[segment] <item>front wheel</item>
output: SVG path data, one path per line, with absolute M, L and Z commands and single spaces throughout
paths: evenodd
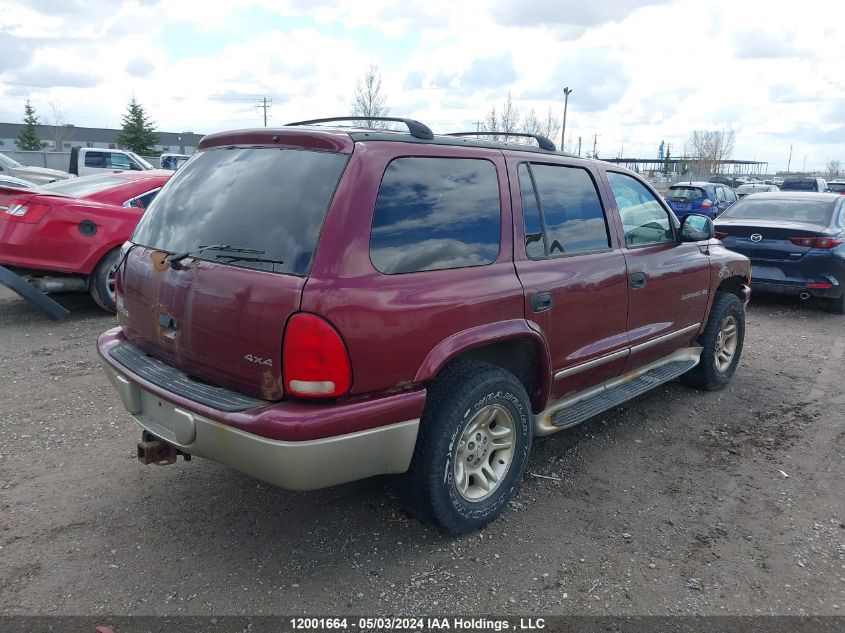
M 450 533 L 462 533 L 482 528 L 497 517 L 520 484 L 529 455 L 532 437 L 532 419 L 530 402 L 524 386 L 510 373 L 493 365 L 477 362 L 458 362 L 442 371 L 430 388 L 410 469 L 399 481 L 399 493 L 404 506 L 409 513 L 425 520 Z
M 717 390 L 727 385 L 734 373 L 739 362 L 744 342 L 745 326 L 745 313 L 743 304 L 737 296 L 729 293 L 717 292 L 706 327 L 697 340 L 703 348 L 699 364 L 681 377 L 682 382 L 697 388 L 707 390 Z

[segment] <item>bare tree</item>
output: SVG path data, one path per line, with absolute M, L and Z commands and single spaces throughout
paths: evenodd
M 841 164 L 840 160 L 836 159 L 829 159 L 827 162 L 826 169 L 827 175 L 831 178 L 836 178 L 840 175 L 841 169 Z
M 385 117 L 389 115 L 389 108 L 384 105 L 388 97 L 383 92 L 381 75 L 377 65 L 371 65 L 362 78 L 357 81 L 355 95 L 352 103 L 354 116 L 374 117 L 365 121 L 367 127 L 384 129 L 390 127 L 388 122 L 375 120 L 376 117 Z
M 532 108 L 525 116 L 522 123 L 522 130 L 524 133 L 533 134 L 544 135 L 543 130 L 543 126 L 537 117 L 534 109 Z
M 63 108 L 61 102 L 50 102 L 51 114 L 51 124 L 50 136 L 55 145 L 54 151 L 60 152 L 64 150 L 64 143 L 67 139 L 68 131 L 66 127 L 65 120 L 66 112 Z
M 733 153 L 735 146 L 736 136 L 734 130 L 695 130 L 688 138 L 685 143 L 684 150 L 685 154 L 695 165 L 694 169 L 700 175 L 705 176 L 721 169 L 720 161 L 729 160 Z
M 521 116 L 518 108 L 513 103 L 512 98 L 510 93 L 508 93 L 507 99 L 502 109 L 499 119 L 499 129 L 503 132 L 513 132 L 518 131 Z
M 499 132 L 499 120 L 495 105 L 493 105 L 485 118 L 483 126 L 485 132 Z M 500 138 L 496 135 L 491 137 L 492 139 L 497 140 Z
M 550 106 L 549 108 L 546 119 L 543 124 L 541 133 L 549 139 L 557 139 L 561 126 L 560 121 L 556 115 L 555 116 L 552 109 Z M 560 149 L 563 150 L 562 146 Z

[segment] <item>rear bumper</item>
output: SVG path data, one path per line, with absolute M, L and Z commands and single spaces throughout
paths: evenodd
M 752 259 L 752 287 L 755 292 L 762 292 L 792 295 L 807 293 L 813 296 L 825 298 L 840 298 L 845 290 L 845 259 L 839 253 L 819 253 L 811 251 L 800 260 L 793 262 L 786 261 L 756 260 Z M 820 284 L 830 287 L 812 287 Z
M 118 364 L 108 353 L 109 347 L 125 340 L 118 327 L 102 335 L 98 341 L 98 349 L 108 377 L 117 391 L 124 406 L 140 425 L 155 436 L 187 453 L 223 463 L 279 487 L 294 490 L 316 489 L 381 474 L 406 472 L 413 454 L 425 393 L 423 389 L 366 400 L 344 403 L 316 404 L 293 402 L 280 402 L 233 413 L 217 411 L 174 394 L 139 377 Z M 324 423 L 327 419 L 335 424 L 327 427 Z M 316 429 L 322 437 L 313 437 Z M 337 433 L 325 434 L 333 428 Z

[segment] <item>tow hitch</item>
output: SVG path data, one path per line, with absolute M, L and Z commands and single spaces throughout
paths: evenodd
M 178 455 L 182 455 L 185 461 L 191 461 L 191 455 L 181 451 L 174 446 L 167 443 L 157 438 L 148 432 L 144 430 L 141 441 L 137 445 L 137 455 L 140 462 L 145 465 L 153 464 L 160 465 L 168 465 L 176 462 Z

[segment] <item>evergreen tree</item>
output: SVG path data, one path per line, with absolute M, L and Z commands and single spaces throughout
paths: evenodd
M 18 150 L 25 151 L 38 151 L 42 149 L 42 144 L 36 134 L 35 129 L 39 122 L 34 109 L 31 104 L 29 99 L 27 99 L 25 107 L 24 127 L 15 140 L 15 144 Z
M 156 132 L 154 124 L 150 121 L 143 108 L 133 96 L 129 103 L 127 113 L 122 116 L 122 129 L 116 139 L 118 144 L 122 147 L 141 155 L 152 155 L 155 151 L 154 147 L 159 141 L 159 137 Z

